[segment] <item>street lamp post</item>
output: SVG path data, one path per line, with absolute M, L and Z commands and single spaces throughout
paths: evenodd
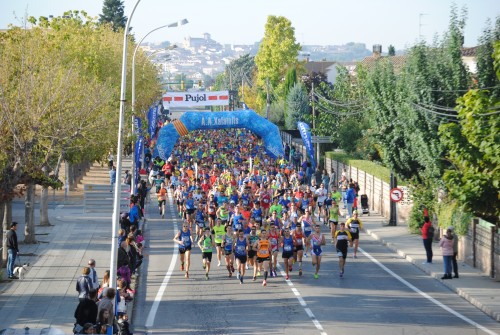
M 132 61 L 132 104 L 132 127 L 133 127 L 135 115 L 135 65 L 136 55 L 138 50 L 144 39 L 152 33 L 160 29 L 166 28 L 177 27 L 188 23 L 188 19 L 182 19 L 182 20 L 172 23 L 158 27 L 150 31 L 145 35 L 142 38 L 137 44 L 133 54 Z M 132 173 L 131 171 L 132 176 L 131 181 L 132 181 L 130 190 L 130 194 L 134 194 L 135 188 L 136 173 L 135 158 L 135 150 L 132 150 Z
M 121 91 L 120 100 L 119 123 L 117 150 L 117 162 L 116 171 L 117 178 L 120 178 L 122 171 L 123 131 L 126 91 L 127 48 L 128 40 L 128 34 L 131 20 L 136 9 L 141 0 L 137 0 L 130 15 L 127 20 L 126 26 L 124 32 L 124 38 L 122 62 L 122 70 Z M 119 181 L 115 183 L 114 196 L 114 202 L 112 222 L 112 235 L 111 248 L 110 271 L 110 279 L 109 284 L 111 288 L 116 288 L 116 279 L 117 253 L 118 249 L 117 242 L 117 234 L 119 225 L 121 182 Z

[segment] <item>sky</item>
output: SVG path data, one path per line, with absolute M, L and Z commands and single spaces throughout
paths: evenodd
M 304 45 L 340 45 L 352 42 L 365 43 L 369 50 L 375 44 L 381 44 L 385 52 L 391 43 L 399 50 L 412 46 L 421 38 L 431 44 L 436 35 L 441 35 L 447 30 L 452 2 L 460 9 L 466 5 L 468 12 L 465 33 L 465 46 L 475 46 L 489 18 L 493 21 L 500 16 L 500 0 L 494 0 L 337 0 L 252 0 L 248 1 L 232 0 L 184 0 L 180 1 L 162 0 L 141 0 L 132 18 L 131 24 L 133 32 L 139 40 L 153 29 L 186 18 L 190 22 L 182 27 L 161 29 L 150 34 L 143 42 L 159 42 L 163 41 L 180 42 L 187 37 L 202 37 L 204 33 L 210 33 L 212 38 L 221 44 L 252 44 L 262 39 L 268 15 L 283 16 L 290 20 L 295 30 L 296 41 Z M 6 29 L 10 23 L 21 27 L 24 16 L 59 16 L 68 10 L 84 10 L 92 16 L 98 16 L 102 11 L 103 0 L 0 0 L 0 29 Z M 128 18 L 137 0 L 124 0 L 125 14 Z

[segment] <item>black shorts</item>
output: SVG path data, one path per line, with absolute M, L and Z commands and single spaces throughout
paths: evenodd
M 304 250 L 302 243 L 301 245 L 297 245 L 296 244 L 295 249 L 296 253 L 298 251 Z
M 320 209 L 323 205 L 323 202 L 318 202 L 317 205 Z
M 256 251 L 254 250 L 249 250 L 248 253 L 248 258 L 253 259 L 256 255 Z
M 334 221 L 330 219 L 329 222 L 330 223 L 336 226 L 338 225 L 338 221 Z
M 270 261 L 270 257 L 260 258 L 262 257 L 257 257 L 257 261 L 258 263 L 262 263 L 266 261 Z
M 293 257 L 293 252 L 289 251 L 283 251 L 282 256 L 283 259 L 288 259 Z
M 189 215 L 190 215 L 194 214 L 195 210 L 196 209 L 186 209 L 186 213 Z
M 168 180 L 170 180 L 171 176 L 171 174 L 165 174 L 165 178 Z
M 180 254 L 184 254 L 186 251 L 190 251 L 192 247 L 190 246 L 183 248 L 179 248 L 179 252 Z
M 160 208 L 163 204 L 166 204 L 166 200 L 158 200 L 158 204 Z
M 181 206 L 183 203 L 183 201 L 181 200 L 177 200 L 176 202 L 178 206 Z
M 357 233 L 353 233 L 351 232 L 352 241 L 353 240 L 359 240 L 359 232 Z
M 225 250 L 224 248 L 224 253 L 226 256 L 230 256 L 233 252 L 232 250 Z
M 207 259 L 208 262 L 211 262 L 212 260 L 212 252 L 203 252 L 202 255 L 202 259 Z
M 222 242 L 216 242 L 216 246 L 219 247 L 223 246 L 222 245 Z
M 345 259 L 347 258 L 347 251 L 348 251 L 347 247 L 345 248 L 336 248 L 338 258 L 339 257 L 341 257 Z
M 245 255 L 236 255 L 235 257 L 241 262 L 239 263 L 245 264 L 247 261 L 247 256 Z
M 216 218 L 216 214 L 209 214 L 209 217 L 213 220 L 217 219 Z

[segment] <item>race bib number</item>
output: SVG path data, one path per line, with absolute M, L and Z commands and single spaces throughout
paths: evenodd
M 289 245 L 285 245 L 284 248 L 285 251 L 292 251 L 292 247 Z

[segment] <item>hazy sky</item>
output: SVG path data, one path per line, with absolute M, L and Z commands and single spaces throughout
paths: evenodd
M 468 17 L 465 33 L 465 46 L 475 46 L 484 28 L 487 17 L 494 21 L 500 14 L 500 0 L 494 0 L 338 0 L 246 0 L 214 0 L 210 1 L 192 0 L 171 1 L 167 0 L 141 0 L 132 19 L 133 31 L 139 39 L 155 28 L 186 18 L 191 22 L 179 28 L 168 28 L 152 33 L 144 42 L 157 42 L 167 40 L 180 43 L 187 36 L 200 37 L 206 32 L 211 34 L 212 38 L 221 43 L 250 44 L 260 40 L 263 36 L 267 15 L 281 15 L 289 19 L 295 29 L 296 39 L 302 44 L 313 44 L 322 45 L 355 42 L 366 43 L 368 50 L 374 44 L 382 44 L 384 52 L 391 43 L 398 49 L 413 45 L 420 35 L 430 43 L 436 34 L 441 34 L 446 31 L 449 22 L 450 6 L 454 1 L 460 9 L 465 5 L 468 10 Z M 7 28 L 8 24 L 21 25 L 23 16 L 57 16 L 70 9 L 86 10 L 91 16 L 97 16 L 102 10 L 103 0 L 0 0 L 0 28 Z M 136 0 L 125 0 L 125 14 L 129 17 Z

